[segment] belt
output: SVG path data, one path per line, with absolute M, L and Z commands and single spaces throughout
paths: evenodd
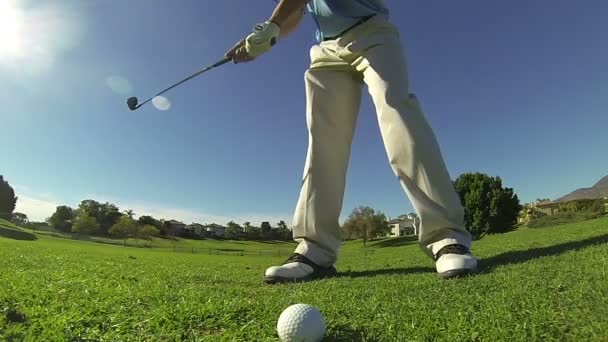
M 356 27 L 364 23 L 376 15 L 372 15 L 363 18 L 358 21 L 353 25 L 349 27 L 335 36 L 331 37 L 325 37 L 324 36 L 323 41 L 333 40 L 338 38 L 343 35 L 347 32 Z

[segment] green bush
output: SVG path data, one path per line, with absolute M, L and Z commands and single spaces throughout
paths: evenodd
M 605 201 L 602 199 L 598 199 L 597 201 L 596 199 L 589 209 L 590 212 L 598 213 L 601 214 L 605 214 L 606 209 Z
M 579 200 L 575 200 L 560 204 L 559 211 L 562 212 L 587 212 L 604 213 L 604 199 L 581 199 Z
M 531 220 L 527 225 L 527 227 L 532 228 L 540 228 L 559 225 L 569 223 L 599 218 L 603 216 L 603 213 L 593 212 L 562 212 L 552 216 L 544 216 Z
M 464 209 L 464 223 L 474 239 L 479 239 L 486 234 L 503 233 L 513 229 L 517 222 L 517 218 L 522 207 L 517 196 L 512 189 L 503 187 L 501 177 L 492 177 L 482 173 L 477 172 L 475 173 L 465 173 L 459 176 L 454 183 L 455 188 L 458 194 Z

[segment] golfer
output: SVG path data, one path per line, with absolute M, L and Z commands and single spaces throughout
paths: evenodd
M 296 29 L 306 11 L 310 12 L 317 26 L 317 44 L 310 49 L 310 65 L 305 73 L 306 115 L 309 132 L 309 142 L 300 195 L 293 219 L 293 236 L 298 245 L 293 254 L 284 264 L 267 268 L 264 279 L 268 283 L 302 281 L 330 277 L 337 274 L 335 267 L 341 242 L 339 219 L 342 208 L 348 162 L 364 84 L 368 87 L 376 112 L 386 151 L 392 168 L 419 217 L 419 243 L 423 251 L 435 261 L 436 269 L 440 277 L 449 278 L 471 273 L 477 268 L 477 259 L 470 253 L 471 236 L 464 226 L 464 211 L 450 178 L 437 141 L 417 98 L 409 92 L 407 67 L 398 29 L 389 19 L 389 10 L 381 0 L 280 0 L 269 20 L 256 26 L 253 32 L 226 53 L 235 63 L 248 62 L 271 50 L 273 45 Z

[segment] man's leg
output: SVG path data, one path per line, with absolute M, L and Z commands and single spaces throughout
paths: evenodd
M 443 160 L 437 140 L 415 96 L 409 93 L 407 68 L 398 33 L 391 31 L 385 31 L 362 39 L 370 39 L 368 48 L 363 50 L 353 64 L 364 73 L 364 79 L 374 102 L 383 139 L 391 167 L 400 180 L 401 184 L 420 217 L 419 241 L 424 251 L 430 256 L 436 258 L 445 254 L 449 254 L 437 261 L 437 271 L 444 276 L 451 276 L 471 272 L 476 266 L 476 260 L 468 253 L 471 243 L 471 236 L 463 224 L 463 208 L 451 180 Z
M 300 280 L 314 275 L 313 273 L 333 268 L 341 241 L 339 226 L 339 218 L 342 208 L 346 177 L 353 136 L 360 104 L 362 83 L 361 77 L 351 66 L 330 56 L 325 56 L 332 60 L 332 67 L 311 67 L 305 74 L 307 105 L 307 123 L 309 130 L 309 142 L 300 195 L 294 215 L 293 230 L 294 239 L 299 243 L 295 251 L 296 255 L 288 260 L 284 265 L 271 267 L 266 272 L 266 280 L 270 282 Z

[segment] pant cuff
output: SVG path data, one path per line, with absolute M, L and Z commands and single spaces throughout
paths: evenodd
M 316 264 L 322 267 L 330 267 L 336 262 L 337 258 L 337 252 L 331 252 L 324 249 L 312 242 L 308 240 L 303 239 L 298 241 L 299 243 L 295 250 L 295 252 L 303 255 L 312 261 Z
M 450 236 L 429 244 L 425 246 L 426 251 L 434 256 L 444 247 L 450 245 L 455 244 L 459 244 L 464 246 L 470 249 L 472 243 L 471 238 L 459 232 L 454 231 L 449 234 Z

